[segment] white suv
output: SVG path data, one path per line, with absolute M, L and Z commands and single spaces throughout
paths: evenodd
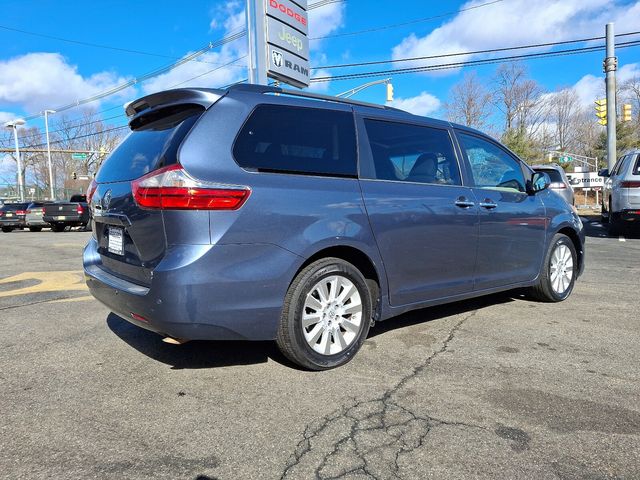
M 635 149 L 619 158 L 611 172 L 606 169 L 600 171 L 599 175 L 605 177 L 602 204 L 602 217 L 604 222 L 608 222 L 609 234 L 618 235 L 625 227 L 640 224 L 640 149 Z

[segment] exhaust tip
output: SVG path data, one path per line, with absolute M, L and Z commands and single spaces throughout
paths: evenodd
M 161 340 L 165 343 L 171 344 L 174 345 L 181 345 L 188 342 L 188 340 L 174 338 L 172 337 L 165 337 Z

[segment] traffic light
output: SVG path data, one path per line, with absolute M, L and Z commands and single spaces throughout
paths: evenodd
M 387 102 L 392 102 L 394 99 L 394 89 L 392 84 L 391 83 L 387 83 Z
M 595 100 L 595 106 L 596 116 L 599 118 L 598 123 L 602 125 L 607 125 L 607 100 L 605 99 Z
M 622 121 L 625 122 L 630 122 L 632 119 L 632 105 L 630 104 L 624 104 L 623 106 L 622 117 Z

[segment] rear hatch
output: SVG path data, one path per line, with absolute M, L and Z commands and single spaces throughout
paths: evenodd
M 95 223 L 94 234 L 97 241 L 103 269 L 116 276 L 141 285 L 150 286 L 153 271 L 165 254 L 167 246 L 162 210 L 141 208 L 135 201 L 132 191 L 132 181 L 178 162 L 178 149 L 188 133 L 205 109 L 204 105 L 189 103 L 174 103 L 168 106 L 162 104 L 161 93 L 146 98 L 142 112 L 135 115 L 130 123 L 132 131 L 104 162 L 95 179 L 97 185 L 89 199 Z
M 0 210 L 0 222 L 9 223 L 24 221 L 26 215 L 26 211 L 29 204 L 27 203 L 17 203 L 13 204 L 7 203 Z
M 76 220 L 83 215 L 83 207 L 76 203 L 64 202 L 48 203 L 44 207 L 44 214 L 49 217 L 54 221 L 58 221 L 62 222 L 67 221 Z
M 640 155 L 636 155 L 636 159 L 632 166 L 631 174 L 624 180 L 627 181 L 627 188 L 626 192 L 627 196 L 627 201 L 632 209 L 640 209 Z

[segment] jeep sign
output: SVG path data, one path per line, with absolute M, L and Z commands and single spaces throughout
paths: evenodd
M 267 76 L 280 81 L 301 88 L 309 86 L 310 80 L 308 26 L 307 0 L 265 0 L 265 12 L 264 25 L 267 72 Z

